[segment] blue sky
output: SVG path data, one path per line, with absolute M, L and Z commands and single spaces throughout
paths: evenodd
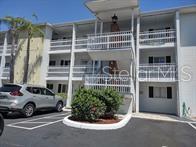
M 31 19 L 31 15 L 35 12 L 38 17 L 38 21 L 36 22 L 46 22 L 55 23 L 66 22 L 84 19 L 89 19 L 93 18 L 93 16 L 89 11 L 83 4 L 85 0 L 0 0 L 0 17 L 9 16 L 7 15 L 24 17 L 30 19 Z M 181 6 L 191 5 L 196 4 L 196 0 L 140 0 L 140 3 L 141 11 L 149 11 L 163 9 Z

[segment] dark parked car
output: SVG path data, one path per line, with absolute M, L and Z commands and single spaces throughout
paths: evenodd
M 0 113 L 0 137 L 2 135 L 4 128 L 4 122 L 3 117 Z

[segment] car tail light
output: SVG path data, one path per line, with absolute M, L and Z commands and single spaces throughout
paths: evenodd
M 19 91 L 14 91 L 9 93 L 11 94 L 9 95 L 16 96 L 24 96 L 22 95 L 24 94 Z

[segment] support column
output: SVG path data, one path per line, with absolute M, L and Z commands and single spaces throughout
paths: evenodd
M 104 33 L 103 32 L 103 22 L 101 22 L 100 27 L 100 34 Z
M 6 63 L 5 59 L 6 61 L 5 56 L 7 48 L 7 33 L 5 33 L 4 43 L 3 48 L 3 50 L 1 58 L 0 71 L 0 86 L 2 86 L 2 78 L 3 72 L 5 65 L 5 61 Z
M 139 65 L 140 51 L 139 34 L 140 36 L 140 18 L 138 15 L 137 20 L 137 33 L 136 37 L 137 35 L 136 44 L 136 113 L 140 112 L 139 111 Z
M 95 23 L 95 29 L 94 32 L 96 36 L 97 33 L 98 21 L 96 18 Z
M 102 36 L 103 32 L 103 22 L 101 20 L 100 27 L 100 33 Z M 101 60 L 99 60 L 98 63 L 98 67 L 101 68 Z M 97 67 L 96 66 L 96 68 L 97 68 Z M 98 68 L 98 70 L 99 70 L 99 69 Z
M 177 70 L 178 76 L 177 74 L 178 79 L 177 86 L 177 110 L 178 116 L 182 117 L 182 110 L 181 108 L 182 104 L 180 100 L 181 92 L 182 88 L 181 90 L 181 80 L 180 82 L 181 77 L 180 73 L 181 69 L 180 71 L 181 52 L 180 49 L 181 51 L 180 38 L 180 13 L 178 10 L 176 13 L 176 47 L 177 45 L 176 50 L 176 58 L 177 56 L 176 60 L 177 68 L 178 72 Z
M 73 24 L 72 40 L 72 45 L 71 54 L 70 67 L 69 74 L 68 89 L 67 100 L 66 107 L 70 108 L 71 107 L 72 97 L 72 92 L 73 86 L 72 82 L 73 70 L 75 59 L 75 48 L 76 32 L 76 26 L 77 25 Z
M 133 8 L 131 12 L 132 17 L 131 20 L 132 18 L 131 23 L 131 32 L 134 33 L 134 10 Z

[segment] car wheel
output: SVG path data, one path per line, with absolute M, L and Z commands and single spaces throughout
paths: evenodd
M 25 106 L 23 109 L 23 113 L 25 117 L 30 117 L 34 114 L 35 106 L 32 104 L 30 103 L 26 105 Z
M 4 122 L 3 117 L 0 113 L 0 137 L 2 135 L 4 128 Z
M 56 106 L 56 110 L 57 112 L 61 112 L 63 107 L 63 103 L 62 102 L 58 102 Z

